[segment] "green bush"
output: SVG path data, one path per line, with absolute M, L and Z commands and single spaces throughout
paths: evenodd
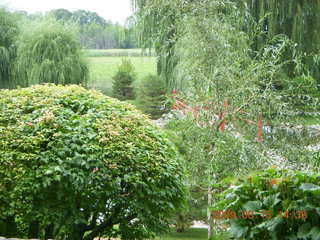
M 16 66 L 16 73 L 19 83 L 23 83 L 22 86 L 28 86 L 34 84 L 45 83 L 66 84 L 81 84 L 86 85 L 88 80 L 89 74 L 88 66 L 82 54 L 80 44 L 77 40 L 77 35 L 74 30 L 74 26 L 68 26 L 52 20 L 47 20 L 37 24 L 33 27 L 30 25 L 20 37 L 18 44 L 18 58 Z
M 134 66 L 133 65 L 129 59 L 122 59 L 122 63 L 121 64 L 118 68 L 117 72 L 113 78 L 113 96 L 118 99 L 121 100 L 131 100 L 135 99 L 134 89 L 133 85 L 132 85 L 136 78 L 136 74 L 134 70 Z
M 140 85 L 138 94 L 137 103 L 139 108 L 146 113 L 151 115 L 152 118 L 156 119 L 162 116 L 166 111 L 164 107 L 164 105 L 166 98 L 166 89 L 165 84 L 159 77 L 155 75 L 149 74 L 149 75 L 145 77 L 142 81 Z
M 264 171 L 256 172 L 248 176 L 233 181 L 229 188 L 219 195 L 220 200 L 212 209 L 212 217 L 224 219 L 230 223 L 231 227 L 230 231 L 235 239 L 259 239 L 263 240 L 276 239 L 282 240 L 286 239 L 295 240 L 301 239 L 312 240 L 320 239 L 320 228 L 319 224 L 320 210 L 320 179 L 319 174 L 314 174 L 297 171 L 270 169 Z
M 166 229 L 173 214 L 181 207 L 184 196 L 184 191 L 181 166 L 175 149 L 164 134 L 133 106 L 105 96 L 95 91 L 88 91 L 81 87 L 72 85 L 66 87 L 51 85 L 36 85 L 32 87 L 18 90 L 2 90 L 0 102 L 0 236 L 39 238 L 46 236 L 47 238 L 75 240 L 91 240 L 100 234 L 123 239 L 143 239 Z

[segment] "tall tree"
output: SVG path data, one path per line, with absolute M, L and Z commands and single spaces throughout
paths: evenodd
M 132 0 L 134 9 L 138 10 L 138 16 L 140 20 L 138 23 L 138 27 L 141 33 L 140 36 L 141 41 L 144 47 L 155 47 L 156 54 L 158 55 L 157 64 L 157 73 L 165 82 L 168 88 L 172 89 L 176 87 L 173 78 L 173 70 L 177 63 L 174 47 L 178 37 L 178 30 L 177 25 L 181 16 L 185 9 L 184 6 L 191 0 L 184 1 L 184 2 L 176 0 L 172 1 L 166 0 L 154 1 L 156 0 Z
M 13 78 L 13 73 L 12 71 L 14 62 L 16 58 L 16 41 L 18 34 L 18 27 L 13 15 L 4 9 L 0 8 L 0 88 L 12 88 L 15 84 Z
M 318 44 L 320 40 L 320 1 L 316 0 L 312 1 L 304 1 L 290 0 L 286 1 L 278 0 L 247 0 L 242 2 L 237 1 L 238 4 L 242 5 L 243 9 L 251 14 L 256 21 L 260 23 L 260 27 L 265 33 L 256 38 L 252 49 L 257 50 L 264 46 L 265 43 L 276 35 L 283 34 L 297 44 L 297 49 L 303 54 L 303 61 L 311 75 L 316 79 L 318 79 L 318 84 L 320 89 L 320 45 Z M 292 63 L 286 70 L 289 77 L 294 77 L 295 73 L 294 65 Z M 290 53 L 284 56 L 284 61 L 289 59 L 293 56 Z
M 83 56 L 82 58 L 81 48 L 74 31 L 69 27 L 52 20 L 48 20 L 41 23 L 33 29 L 28 29 L 20 38 L 18 49 L 18 58 L 16 68 L 18 78 L 21 81 L 25 80 L 25 85 L 40 83 L 73 84 L 86 84 L 88 77 L 88 68 Z
M 272 37 L 266 36 L 268 28 L 261 27 L 260 16 L 256 22 L 251 15 L 249 4 L 239 6 L 239 1 L 209 0 L 170 0 L 135 0 L 134 5 L 139 8 L 140 27 L 147 44 L 154 43 L 160 60 L 160 75 L 164 74 L 170 83 L 166 87 L 176 86 L 180 88 L 179 98 L 191 103 L 189 115 L 194 120 L 180 127 L 182 137 L 186 139 L 184 143 L 188 146 L 186 157 L 190 183 L 206 190 L 208 203 L 210 207 L 218 189 L 214 189 L 214 185 L 223 177 L 249 169 L 263 167 L 267 160 L 271 162 L 270 157 L 267 152 L 277 148 L 273 145 L 255 141 L 258 126 L 262 132 L 261 115 L 272 125 L 285 120 L 281 119 L 291 105 L 282 103 L 284 93 L 274 92 L 273 83 L 283 71 L 283 66 L 287 60 L 283 54 L 289 43 L 287 36 L 278 36 L 272 43 Z M 296 155 L 302 151 L 298 148 L 299 144 L 293 144 L 289 147 L 294 149 Z M 230 128 L 224 131 L 224 121 L 230 122 Z M 273 141 L 284 142 L 281 136 Z M 260 39 L 259 47 L 252 47 Z M 168 69 L 168 63 L 175 63 Z M 289 61 L 294 62 L 297 58 L 293 58 Z M 165 67 L 170 72 L 162 71 Z M 213 233 L 210 227 L 209 236 Z M 281 146 L 289 146 L 288 142 Z M 265 86 L 260 86 L 263 81 Z
M 318 80 L 318 87 L 320 87 L 320 63 L 319 46 L 320 34 L 318 30 L 320 26 L 320 1 L 302 1 L 290 0 L 286 1 L 278 0 L 248 0 L 244 1 L 230 1 L 237 4 L 239 9 L 242 9 L 238 16 L 238 20 L 243 24 L 242 29 L 248 33 L 253 42 L 251 46 L 254 51 L 257 51 L 272 39 L 279 34 L 284 35 L 297 44 L 296 48 L 302 57 L 302 63 L 304 64 L 305 74 L 311 74 L 313 78 Z M 173 70 L 178 60 L 175 56 L 175 44 L 181 32 L 178 26 L 180 21 L 185 17 L 193 14 L 194 10 L 190 7 L 194 0 L 175 0 L 171 1 L 167 0 L 132 0 L 134 8 L 138 10 L 139 21 L 142 41 L 148 46 L 154 44 L 158 57 L 158 74 L 164 77 L 167 81 L 169 87 L 175 86 L 174 78 L 172 75 Z M 297 72 L 299 67 L 290 61 L 295 53 L 294 50 L 287 50 L 282 57 L 283 62 L 289 61 L 283 69 L 290 78 L 296 77 L 301 72 Z M 224 0 L 214 1 L 214 4 L 220 5 L 223 12 L 223 6 L 231 2 Z M 210 12 L 210 6 L 203 4 L 205 1 L 196 1 Z M 257 36 L 254 25 L 259 24 L 261 33 Z M 275 41 L 274 45 L 280 44 Z

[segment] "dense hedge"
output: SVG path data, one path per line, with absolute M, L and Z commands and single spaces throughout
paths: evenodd
M 251 175 L 232 181 L 230 187 L 220 195 L 220 201 L 216 204 L 212 210 L 212 217 L 218 219 L 228 221 L 231 225 L 230 231 L 235 239 L 270 240 L 268 239 L 281 240 L 287 239 L 290 240 L 316 240 L 320 239 L 320 226 L 319 222 L 320 214 L 320 178 L 319 174 L 307 173 L 289 170 L 281 170 L 273 168 L 267 170 L 253 173 Z
M 2 90 L 0 102 L 0 235 L 25 238 L 24 237 L 34 238 L 43 237 L 59 239 L 90 239 L 103 233 L 109 236 L 118 236 L 124 239 L 141 239 L 166 228 L 168 223 L 167 218 L 181 206 L 184 194 L 181 168 L 174 147 L 152 122 L 130 105 L 108 97 L 94 91 L 88 91 L 81 87 L 73 85 L 67 87 L 50 85 L 38 85 L 33 87 L 17 90 Z

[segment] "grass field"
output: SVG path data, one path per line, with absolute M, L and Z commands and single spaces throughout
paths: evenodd
M 112 90 L 112 78 L 116 72 L 118 67 L 121 63 L 122 57 L 88 57 L 89 62 L 90 74 L 90 78 L 89 87 L 100 90 L 105 94 L 111 96 Z M 155 57 L 128 57 L 132 62 L 135 68 L 137 75 L 137 80 L 133 85 L 138 86 L 140 80 L 144 77 L 149 74 L 156 74 L 156 61 Z
M 142 49 L 138 48 L 136 49 L 92 49 L 84 50 L 84 54 L 89 57 L 103 57 L 112 56 L 110 57 L 117 56 L 135 57 L 146 56 L 154 56 L 154 50 L 148 51 L 150 50 L 146 50 L 142 51 Z
M 173 228 L 171 233 L 160 237 L 156 238 L 156 240 L 207 240 L 207 236 L 208 232 L 207 229 L 189 228 L 191 229 L 189 229 L 182 233 L 177 233 Z M 228 237 L 227 233 L 221 233 L 217 235 L 211 240 L 230 240 L 230 237 Z
M 207 229 L 199 229 L 191 228 L 186 231 L 187 232 L 179 233 L 178 233 L 173 230 L 170 234 L 159 237 L 157 240 L 203 240 L 207 239 Z

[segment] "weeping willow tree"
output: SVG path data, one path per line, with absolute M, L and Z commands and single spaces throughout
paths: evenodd
M 186 146 L 186 166 L 190 183 L 200 188 L 207 196 L 208 202 L 207 206 L 211 205 L 215 193 L 220 190 L 213 188 L 213 183 L 217 183 L 223 175 L 228 176 L 238 173 L 245 173 L 254 168 L 263 168 L 273 160 L 268 152 L 277 151 L 288 159 L 296 159 L 297 163 L 304 150 L 304 144 L 301 140 L 298 144 L 290 142 L 283 136 L 276 137 L 270 142 L 258 143 L 252 139 L 256 136 L 257 121 L 261 123 L 261 116 L 272 126 L 285 122 L 290 110 L 295 111 L 294 107 L 283 101 L 283 92 L 274 91 L 273 84 L 287 65 L 288 58 L 290 63 L 297 61 L 296 56 L 292 53 L 297 49 L 301 52 L 305 51 L 301 46 L 293 47 L 296 39 L 283 31 L 270 31 L 275 28 L 269 22 L 273 15 L 278 16 L 278 10 L 271 8 L 271 3 L 281 2 L 274 0 L 268 1 L 246 1 L 246 5 L 239 1 L 215 0 L 134 0 L 134 7 L 140 9 L 138 13 L 142 31 L 142 40 L 153 41 L 156 47 L 161 46 L 158 52 L 160 68 L 164 66 L 171 73 L 166 77 L 172 86 L 180 86 L 179 96 L 189 103 L 193 103 L 194 111 L 208 108 L 209 114 L 203 110 L 195 117 L 204 121 L 199 123 L 190 121 L 181 126 L 181 122 L 177 123 L 174 127 L 180 126 L 183 140 L 182 145 Z M 235 129 L 221 133 L 218 128 L 221 121 L 214 121 L 214 117 L 219 118 L 227 111 L 227 121 L 230 127 Z M 271 9 L 265 9 L 263 14 L 255 14 L 256 9 L 254 4 L 266 2 Z M 255 122 L 251 125 L 246 125 L 238 119 L 245 121 L 250 119 Z M 212 221 L 208 213 L 208 223 Z M 160 58 L 166 58 L 163 63 Z M 174 61 L 173 65 L 166 64 Z M 214 233 L 209 231 L 210 236 Z M 263 80 L 265 84 L 261 86 Z M 208 103 L 213 103 L 211 107 Z
M 259 51 L 267 43 L 278 35 L 284 35 L 293 42 L 297 46 L 293 49 L 288 49 L 283 54 L 282 62 L 288 61 L 284 69 L 289 78 L 293 78 L 300 74 L 297 70 L 296 64 L 290 61 L 296 53 L 294 51 L 298 50 L 302 58 L 305 74 L 310 74 L 313 78 L 318 80 L 318 89 L 320 86 L 320 45 L 318 44 L 320 40 L 320 0 L 314 0 L 310 1 L 306 0 L 250 0 L 242 1 L 230 0 L 214 1 L 219 2 L 224 6 L 231 2 L 235 2 L 242 11 L 238 16 L 238 20 L 243 23 L 243 30 L 247 32 L 252 38 L 252 50 Z M 141 39 L 148 47 L 153 43 L 156 49 L 158 56 L 158 74 L 165 79 L 169 87 L 176 87 L 176 83 L 172 73 L 179 60 L 175 53 L 175 46 L 177 41 L 183 34 L 180 29 L 182 20 L 189 16 L 194 14 L 194 10 L 192 4 L 198 2 L 205 11 L 210 12 L 210 4 L 200 4 L 206 1 L 183 0 L 132 0 L 133 6 L 137 11 L 140 21 Z M 259 25 L 260 29 L 259 35 L 256 31 L 255 25 Z M 274 41 L 274 46 L 280 42 Z
M 14 85 L 12 74 L 12 70 L 13 66 L 16 56 L 16 47 L 15 43 L 18 33 L 18 27 L 16 22 L 13 16 L 8 12 L 4 9 L 0 9 L 0 88 L 12 88 Z
M 86 85 L 88 78 L 88 69 L 87 64 L 82 55 L 80 45 L 77 39 L 75 31 L 69 26 L 63 25 L 53 20 L 47 20 L 37 25 L 23 33 L 20 39 L 18 47 L 18 57 L 16 67 L 16 77 L 19 83 L 23 86 L 40 83 L 71 84 L 81 84 Z
M 138 28 L 140 32 L 140 41 L 144 47 L 154 47 L 157 55 L 157 73 L 166 84 L 168 90 L 176 87 L 173 76 L 173 71 L 178 61 L 175 52 L 175 44 L 178 39 L 178 30 L 177 26 L 180 18 L 181 8 L 179 1 L 162 0 L 158 1 L 154 0 L 132 0 L 133 7 L 137 12 L 139 20 L 138 23 Z
M 281 34 L 285 35 L 296 44 L 296 48 L 303 57 L 303 62 L 311 75 L 318 80 L 318 87 L 320 87 L 320 31 L 320 0 L 314 0 L 310 1 L 306 0 L 248 0 L 244 1 L 241 1 L 242 7 L 249 12 L 260 25 L 261 31 L 262 29 L 264 33 L 254 39 L 253 50 L 259 50 L 269 40 L 275 36 Z M 294 77 L 295 73 L 293 63 L 286 70 L 289 77 Z M 288 60 L 292 55 L 288 53 L 283 60 Z

